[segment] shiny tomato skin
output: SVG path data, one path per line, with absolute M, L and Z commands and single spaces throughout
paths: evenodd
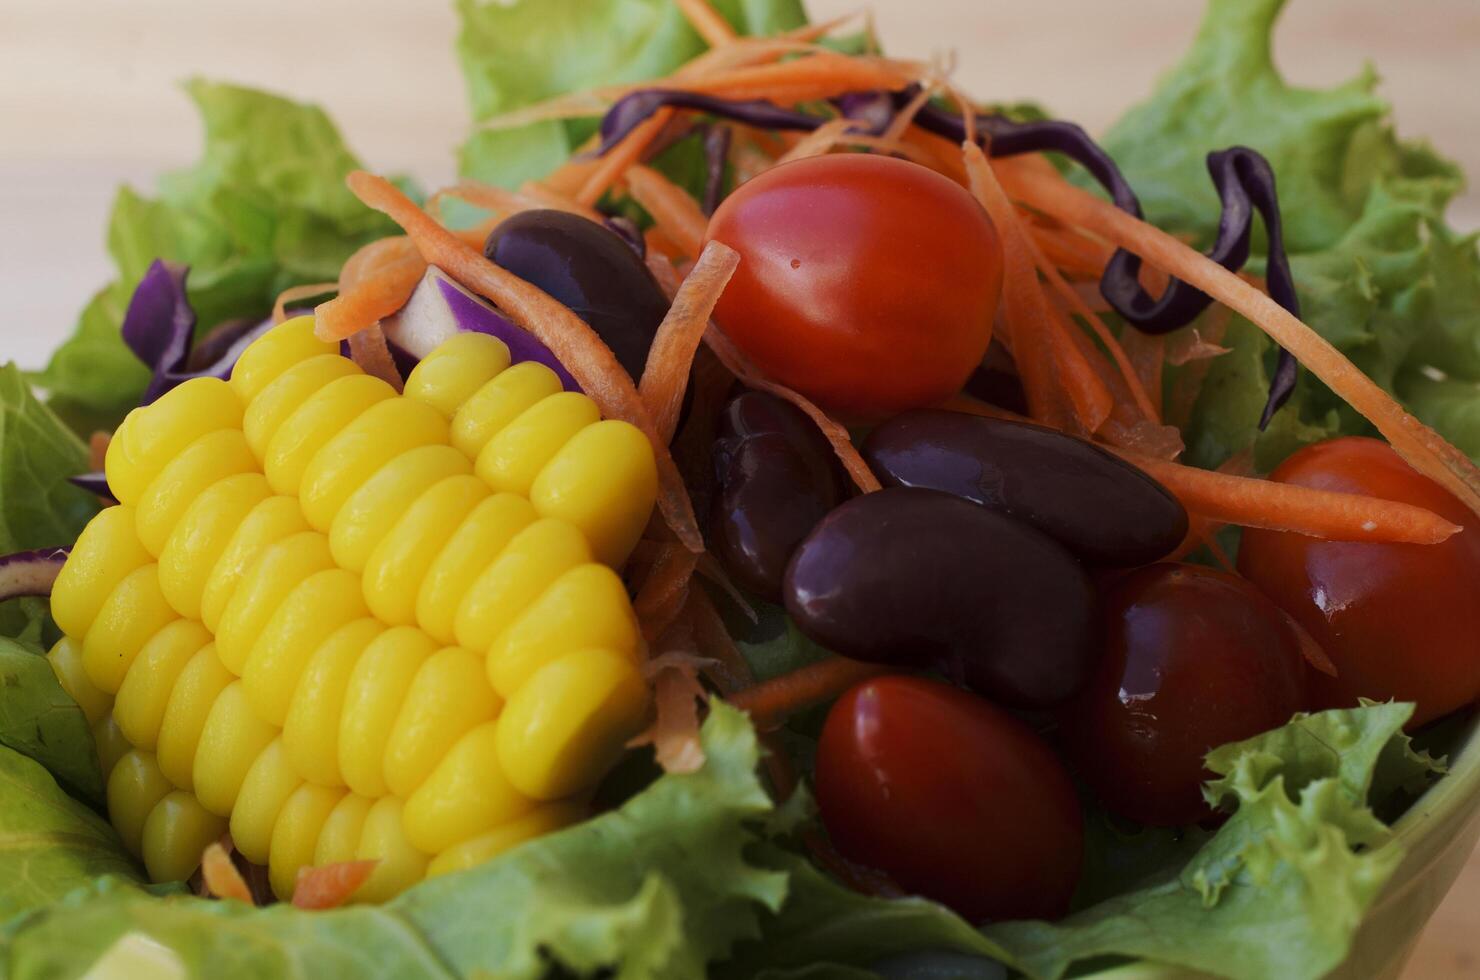
M 1061 711 L 1061 736 L 1078 772 L 1110 811 L 1152 826 L 1176 826 L 1194 823 L 1214 815 L 1201 796 L 1201 784 L 1215 775 L 1203 768 L 1207 751 L 1282 726 L 1307 703 L 1305 664 L 1298 635 L 1284 613 L 1242 578 L 1201 566 L 1164 563 L 1132 571 L 1108 586 L 1101 599 L 1104 645 L 1098 672 L 1086 690 Z
M 1316 444 L 1291 455 L 1270 477 L 1278 481 L 1339 492 L 1362 493 L 1421 506 L 1466 529 L 1438 545 L 1419 545 L 1324 541 L 1287 532 L 1245 530 L 1239 552 L 1239 570 L 1298 621 L 1322 647 L 1337 669 L 1338 677 L 1312 676 L 1316 707 L 1354 707 L 1359 697 L 1416 702 L 1411 728 L 1465 706 L 1480 696 L 1480 529 L 1480 520 L 1449 492 L 1411 468 L 1390 446 L 1373 438 L 1347 437 Z
M 1002 281 L 1001 245 L 991 220 L 968 192 L 947 178 L 915 163 L 877 155 L 841 154 L 804 159 L 775 168 L 748 181 L 724 201 L 710 222 L 708 237 L 737 249 L 742 261 L 721 297 L 714 317 L 727 334 L 768 375 L 849 418 L 872 420 L 937 402 L 958 391 L 986 353 Z
M 905 890 L 939 901 L 971 921 L 1028 917 L 1057 918 L 1066 912 L 1080 873 L 1083 848 L 1082 812 L 1071 781 L 1053 751 L 1022 722 L 981 698 L 941 683 L 916 677 L 888 676 L 856 685 L 831 708 L 818 749 L 815 786 L 822 819 L 837 850 L 849 860 L 884 871 Z

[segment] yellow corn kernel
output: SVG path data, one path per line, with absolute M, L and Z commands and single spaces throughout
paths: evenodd
M 369 644 L 353 669 L 346 690 L 339 734 L 339 759 L 341 771 L 348 786 L 358 794 L 377 798 L 387 792 L 383 763 L 390 734 L 412 681 L 420 667 L 436 650 L 436 646 L 421 630 L 399 627 L 387 631 Z
M 287 754 L 296 771 L 306 780 L 323 786 L 343 786 L 344 779 L 339 767 L 338 746 L 340 724 L 346 692 L 355 666 L 369 644 L 384 632 L 384 627 L 374 619 L 359 619 L 339 629 L 313 652 L 298 683 L 284 724 L 283 739 Z
M 140 539 L 152 555 L 161 554 L 170 535 L 187 510 L 205 490 L 224 479 L 239 474 L 256 472 L 257 463 L 239 429 L 227 429 L 211 433 L 193 443 L 165 465 L 140 498 L 136 506 L 136 527 Z
M 214 633 L 219 631 L 221 620 L 243 576 L 257 561 L 262 552 L 277 542 L 309 529 L 295 498 L 272 495 L 253 507 L 241 522 L 219 558 L 208 573 L 201 600 L 202 622 Z
M 304 472 L 319 451 L 348 425 L 374 405 L 396 397 L 394 389 L 381 379 L 362 374 L 353 374 L 332 381 L 311 396 L 281 424 L 269 442 L 263 462 L 263 470 L 276 493 L 297 497 Z
M 151 810 L 174 788 L 161 772 L 153 754 L 132 749 L 121 757 L 109 775 L 107 785 L 107 805 L 110 819 L 126 849 L 136 857 L 141 855 L 145 822 Z
M 572 651 L 600 647 L 632 658 L 639 645 L 639 631 L 626 591 L 617 575 L 605 565 L 587 564 L 568 571 L 549 588 L 494 642 L 487 663 L 491 684 L 507 700 L 541 667 Z
M 429 489 L 446 478 L 470 472 L 469 462 L 458 452 L 443 442 L 405 452 L 381 468 L 347 499 L 336 515 L 330 530 L 331 551 L 341 567 L 357 573 L 364 571 L 375 548 L 413 504 Z
M 99 761 L 100 770 L 106 782 L 119 761 L 132 748 L 110 714 L 92 726 L 92 733 Z
M 506 343 L 494 337 L 476 332 L 465 332 L 448 339 L 419 362 L 406 381 L 403 395 L 429 405 L 451 420 L 462 406 L 485 384 L 510 366 L 511 355 Z
M 358 577 L 340 568 L 331 568 L 314 574 L 297 586 L 282 602 L 259 636 L 247 661 L 242 675 L 250 702 L 259 715 L 276 726 L 284 723 L 301 675 L 312 653 L 340 627 L 365 617 L 368 613 Z
M 460 645 L 481 654 L 489 650 L 498 636 L 532 603 L 565 572 L 592 560 L 589 546 L 580 531 L 564 521 L 546 519 L 536 521 L 519 532 L 467 589 L 459 605 L 455 622 L 455 634 Z
M 418 850 L 435 855 L 533 810 L 534 802 L 517 791 L 502 772 L 497 751 L 497 722 L 486 722 L 463 735 L 416 791 L 407 800 L 403 816 L 408 839 Z
M 122 504 L 135 505 L 160 470 L 192 443 L 211 432 L 240 429 L 243 415 L 243 403 L 227 383 L 215 378 L 203 377 L 188 380 L 167 392 L 152 404 L 132 411 L 110 441 L 105 457 L 105 472 L 111 492 Z
M 344 790 L 304 783 L 288 797 L 277 816 L 273 829 L 268 853 L 269 881 L 275 895 L 282 901 L 291 901 L 299 869 L 315 864 L 315 854 L 322 833 L 342 800 L 363 798 L 346 797 Z M 349 858 L 353 859 L 353 848 L 357 846 L 359 834 L 356 826 L 354 840 L 349 847 Z M 366 811 L 370 801 L 364 800 Z
M 154 560 L 138 538 L 135 527 L 134 508 L 125 506 L 114 506 L 102 510 L 85 526 L 53 585 L 50 602 L 53 619 L 64 633 L 73 637 L 85 637 L 104 602 L 128 575 Z
M 523 794 L 537 800 L 556 800 L 593 787 L 620 755 L 628 739 L 641 729 L 648 707 L 648 688 L 630 656 L 591 648 L 570 653 L 541 667 L 513 694 L 498 722 L 499 761 L 508 780 Z
M 251 708 L 241 681 L 235 681 L 224 689 L 213 704 L 202 729 L 193 764 L 193 791 L 205 809 L 229 818 L 247 773 L 260 755 L 277 735 L 276 727 L 260 718 Z
M 425 877 L 428 858 L 409 842 L 403 824 L 401 801 L 393 797 L 385 797 L 376 801 L 365 817 L 361 838 L 356 853 L 356 860 L 376 860 L 378 864 L 367 880 L 353 895 L 356 902 L 376 903 L 388 900 Z
M 130 666 L 146 642 L 156 633 L 178 617 L 165 600 L 160 588 L 157 566 L 149 563 L 136 569 L 123 579 L 107 598 L 83 640 L 83 663 L 88 676 L 98 688 L 110 694 L 116 694 Z
M 193 773 L 197 747 L 208 716 L 218 697 L 234 679 L 221 662 L 212 643 L 199 651 L 186 665 L 176 682 L 168 703 L 160 729 L 156 752 L 160 768 L 175 786 L 188 791 L 193 788 Z
M 64 636 L 48 651 L 48 659 L 63 691 L 77 703 L 89 725 L 94 726 L 107 717 L 112 708 L 113 698 L 92 683 L 83 666 L 81 645 L 74 639 Z
M 114 718 L 123 734 L 132 744 L 146 751 L 154 752 L 167 706 L 177 680 L 188 662 L 211 641 L 211 635 L 199 623 L 182 619 L 167 625 L 146 643 L 126 675 L 117 695 L 113 709 Z
M 488 684 L 482 659 L 460 648 L 448 648 L 437 652 L 422 664 L 411 683 L 389 737 L 384 763 L 385 781 L 392 793 L 404 799 L 414 791 L 461 736 L 476 725 L 494 718 L 500 710 L 501 701 Z
M 584 428 L 565 443 L 534 479 L 530 492 L 531 501 L 541 516 L 562 518 L 584 531 L 598 560 L 614 568 L 622 566 L 648 523 L 657 493 L 657 474 L 652 447 L 646 436 L 635 427 L 621 420 L 605 420 Z
M 417 599 L 416 616 L 418 624 L 435 639 L 444 644 L 454 643 L 456 614 L 470 585 L 519 532 L 537 519 L 533 507 L 522 497 L 512 494 L 497 494 L 481 501 L 461 524 L 430 566 L 422 582 Z
M 173 790 L 156 804 L 147 817 L 143 828 L 142 857 L 151 880 L 156 882 L 185 881 L 195 873 L 207 846 L 221 837 L 226 831 L 227 823 L 224 819 L 206 810 L 193 795 L 181 790 Z
M 534 404 L 563 390 L 562 382 L 551 368 L 533 361 L 527 361 L 509 368 L 483 385 L 459 408 L 452 421 L 450 436 L 451 444 L 470 459 L 476 459 L 484 447 L 501 429 Z
M 317 453 L 304 471 L 299 493 L 300 503 L 311 526 L 327 533 L 345 502 L 379 470 L 402 454 L 423 446 L 446 444 L 447 423 L 433 408 L 402 398 L 393 398 L 372 406 L 339 432 Z
M 483 863 L 528 840 L 556 831 L 584 819 L 587 812 L 585 805 L 575 800 L 542 805 L 511 821 L 441 852 L 428 864 L 427 875 L 431 877 L 471 868 Z
M 417 598 L 423 582 L 437 557 L 475 507 L 491 495 L 482 481 L 470 474 L 446 478 L 428 490 L 401 515 L 369 557 L 363 575 L 362 585 L 368 606 L 377 617 L 391 626 L 410 625 L 416 621 Z
M 243 432 L 255 456 L 261 461 L 265 459 L 270 441 L 284 421 L 313 394 L 334 380 L 361 372 L 355 363 L 337 353 L 314 356 L 293 365 L 260 390 L 247 407 L 242 424 Z
M 159 559 L 160 585 L 167 600 L 183 617 L 199 620 L 202 616 L 202 601 L 208 576 L 231 542 L 234 535 L 252 510 L 271 495 L 267 481 L 260 473 L 252 472 L 229 477 L 206 489 L 184 513 L 165 545 Z
M 244 405 L 250 403 L 274 380 L 295 365 L 316 356 L 338 353 L 338 343 L 320 340 L 313 334 L 314 319 L 310 314 L 293 318 L 276 326 L 250 345 L 242 354 L 233 369 L 230 382 Z
M 222 661 L 234 674 L 241 675 L 257 641 L 274 615 L 293 591 L 312 574 L 335 567 L 324 535 L 312 531 L 302 531 L 266 547 L 242 576 L 216 628 L 217 644 Z
M 246 774 L 229 818 L 229 825 L 234 845 L 249 861 L 261 865 L 268 865 L 275 826 L 287 801 L 304 782 L 288 761 L 281 738 L 270 743 L 258 756 Z
M 568 441 L 583 429 L 600 421 L 600 410 L 590 398 L 577 392 L 561 392 L 543 399 L 527 409 L 498 432 L 477 455 L 476 473 L 496 491 L 508 491 L 528 496 L 533 482 L 544 467 Z
M 318 865 L 355 861 L 367 815 L 376 800 L 350 792 L 342 795 L 325 820 L 318 836 L 311 864 Z M 286 818 L 280 817 L 280 824 L 286 822 Z

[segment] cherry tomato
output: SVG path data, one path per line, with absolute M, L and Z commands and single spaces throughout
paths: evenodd
M 1412 728 L 1473 702 L 1480 693 L 1480 532 L 1475 526 L 1480 520 L 1449 492 L 1411 468 L 1385 442 L 1353 436 L 1317 444 L 1292 455 L 1271 476 L 1277 481 L 1340 492 L 1363 493 L 1424 507 L 1467 529 L 1436 546 L 1326 541 L 1287 532 L 1249 530 L 1244 533 L 1238 559 L 1241 572 L 1296 619 L 1323 648 L 1338 670 L 1338 677 L 1312 676 L 1316 707 L 1355 706 L 1359 697 L 1416 702 Z
M 736 248 L 742 261 L 715 309 L 718 324 L 766 374 L 842 414 L 857 418 L 876 418 L 937 402 L 958 391 L 986 353 L 1002 279 L 1001 247 L 990 219 L 969 193 L 949 179 L 920 165 L 880 155 L 842 154 L 805 159 L 770 170 L 744 184 L 721 205 L 709 224 L 709 237 Z
M 888 676 L 855 686 L 831 708 L 818 749 L 815 784 L 821 815 L 836 848 L 847 859 L 882 870 L 904 889 L 944 903 L 971 921 L 1025 917 L 1054 918 L 1066 912 L 1080 873 L 1083 847 L 1082 813 L 1070 778 L 1050 748 L 1023 723 L 984 700 L 941 683 L 920 678 Z
M 1281 726 L 1306 705 L 1305 667 L 1297 632 L 1282 611 L 1245 581 L 1227 573 L 1192 565 L 1160 564 L 1139 569 L 1115 580 L 1101 597 L 1105 647 L 1096 678 L 1062 713 L 1062 735 L 1069 754 L 1081 774 L 1111 811 L 1150 825 L 1171 826 L 1194 823 L 1213 814 L 1201 796 L 1201 783 L 1213 776 L 1202 764 L 1208 750 Z

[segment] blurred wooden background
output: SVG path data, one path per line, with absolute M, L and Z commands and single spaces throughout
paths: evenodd
M 66 333 L 88 296 L 110 276 L 101 235 L 115 185 L 125 181 L 147 189 L 156 173 L 192 161 L 200 138 L 190 107 L 173 83 L 195 73 L 269 87 L 325 104 L 370 168 L 410 172 L 432 187 L 453 177 L 453 149 L 466 134 L 467 108 L 451 46 L 456 27 L 451 2 L 419 0 L 0 0 L 0 289 L 6 315 L 0 325 L 0 357 L 33 368 Z M 1202 5 L 1194 0 L 872 0 L 877 22 L 891 52 L 920 56 L 955 50 L 964 88 L 991 99 L 1033 98 L 1096 131 L 1148 91 L 1158 73 L 1180 55 L 1195 29 Z M 1349 77 L 1368 59 L 1378 66 L 1402 133 L 1423 135 L 1480 176 L 1480 114 L 1472 109 L 1480 81 L 1480 5 L 1473 0 L 1431 0 L 1409 6 L 1378 0 L 1293 0 L 1276 42 L 1276 56 L 1292 80 L 1327 85 Z M 1409 980 L 1480 976 L 1480 859 L 1475 860 L 1437 915 L 1409 967 Z M 1456 205 L 1453 218 L 1462 227 L 1480 227 L 1480 196 L 1472 192 Z M 818 18 L 856 10 L 862 0 L 808 0 Z

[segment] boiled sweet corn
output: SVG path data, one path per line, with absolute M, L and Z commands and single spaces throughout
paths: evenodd
M 104 465 L 118 504 L 100 513 L 82 533 L 54 587 L 52 613 L 66 636 L 49 653 L 55 672 L 94 728 L 113 824 L 156 881 L 188 877 L 205 846 L 227 830 L 247 859 L 267 865 L 275 894 L 289 899 L 302 867 L 370 858 L 380 863 L 354 900 L 381 901 L 427 875 L 469 867 L 521 841 L 580 819 L 583 799 L 644 719 L 649 695 L 638 667 L 639 634 L 627 594 L 615 572 L 640 537 L 656 497 L 656 470 L 647 439 L 627 423 L 601 420 L 596 405 L 537 363 L 510 365 L 509 349 L 490 336 L 459 334 L 420 363 L 401 396 L 313 337 L 311 317 L 284 322 L 244 351 L 229 382 L 195 378 L 128 416 L 110 444 Z

